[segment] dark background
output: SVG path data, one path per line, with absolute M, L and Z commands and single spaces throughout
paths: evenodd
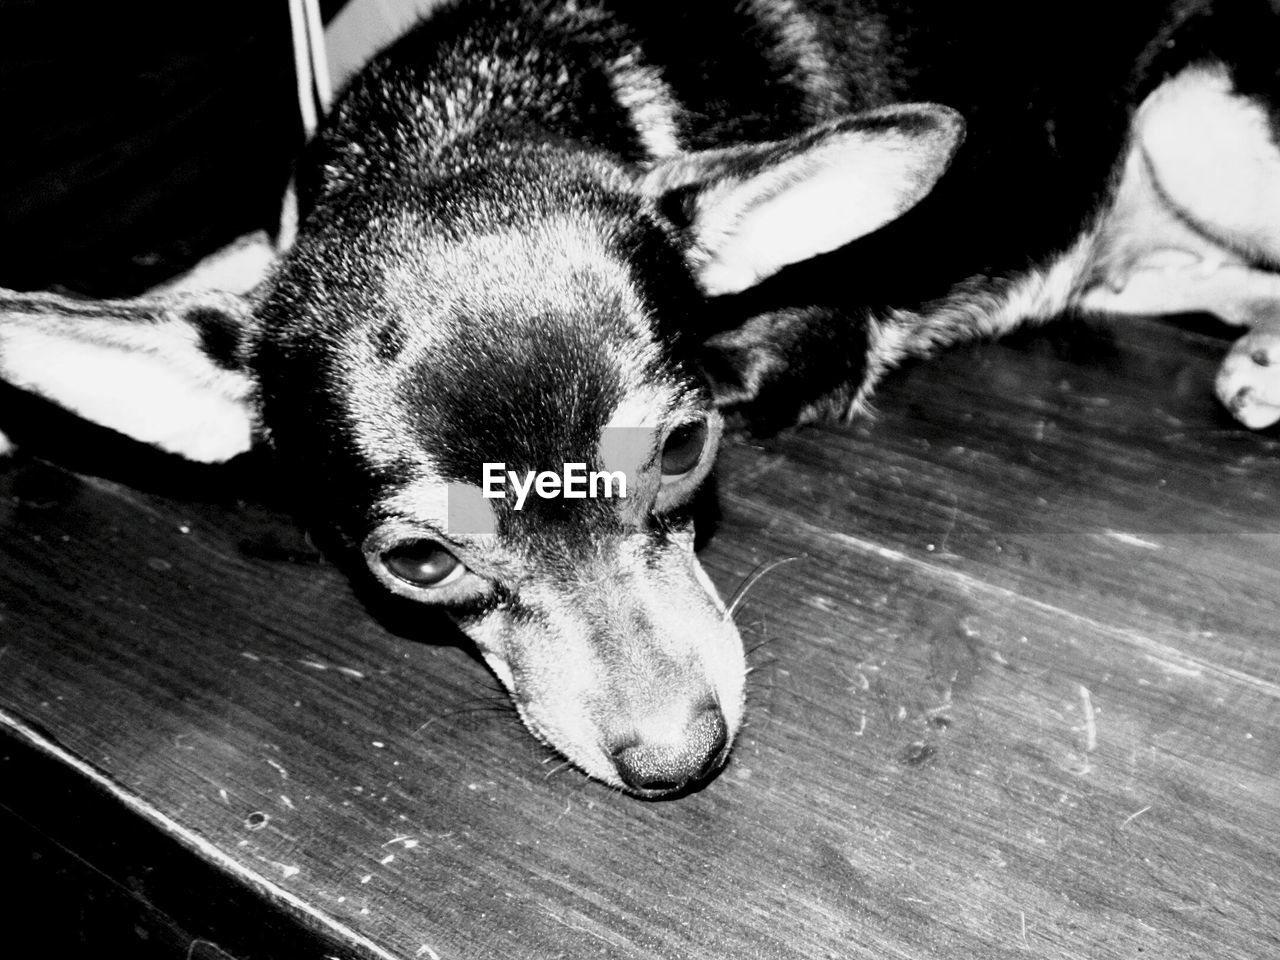
M 252 228 L 275 229 L 293 157 L 301 142 L 287 4 L 226 0 L 215 4 L 189 4 L 152 0 L 112 3 L 6 0 L 0 7 L 0 149 L 0 287 L 40 289 L 58 285 L 96 296 L 132 295 L 169 277 Z M 322 5 L 326 18 L 334 15 L 343 3 L 334 0 Z

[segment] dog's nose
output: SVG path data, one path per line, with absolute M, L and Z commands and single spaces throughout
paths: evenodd
M 724 716 L 717 704 L 711 703 L 695 709 L 689 722 L 682 727 L 668 723 L 641 725 L 627 738 L 610 751 L 619 776 L 628 787 L 647 795 L 656 796 L 678 792 L 703 780 L 723 763 L 728 737 Z

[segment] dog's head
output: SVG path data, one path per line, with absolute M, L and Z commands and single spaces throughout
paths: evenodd
M 693 309 L 698 294 L 626 183 L 602 186 L 593 162 L 541 155 L 503 158 L 402 194 L 346 196 L 312 214 L 260 313 L 265 330 L 257 355 L 264 415 L 277 450 L 315 470 L 318 512 L 338 524 L 379 582 L 396 594 L 452 612 L 509 692 L 529 728 L 590 774 L 647 796 L 678 790 L 720 765 L 741 719 L 744 671 L 741 645 L 693 551 L 692 501 L 711 471 L 721 420 L 679 345 L 661 336 L 655 317 Z M 656 286 L 641 278 L 636 258 L 669 260 Z
M 740 637 L 693 552 L 693 507 L 715 458 L 722 422 L 698 364 L 698 315 L 709 295 L 740 292 L 766 276 L 874 230 L 922 197 L 948 164 L 959 138 L 960 122 L 944 108 L 913 106 L 851 118 L 790 141 L 695 154 L 640 171 L 576 148 L 472 144 L 427 168 L 372 177 L 320 196 L 263 298 L 249 310 L 218 300 L 139 305 L 152 319 L 130 330 L 164 334 L 164 349 L 125 346 L 131 362 L 184 371 L 176 378 L 198 395 L 217 394 L 213 418 L 185 440 L 171 429 L 139 431 L 159 401 L 147 397 L 131 415 L 106 414 L 32 359 L 36 325 L 11 323 L 0 359 L 7 377 L 105 423 L 185 455 L 214 460 L 241 447 L 255 424 L 306 487 L 311 509 L 334 525 L 381 585 L 396 595 L 451 612 L 504 685 L 530 729 L 589 774 L 643 796 L 670 795 L 700 782 L 722 765 L 742 722 L 745 667 Z M 120 354 L 120 327 L 103 320 L 92 347 Z M 240 331 L 220 343 L 209 331 Z M 219 444 L 206 436 L 221 417 Z

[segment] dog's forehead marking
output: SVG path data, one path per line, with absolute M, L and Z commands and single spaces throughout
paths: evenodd
M 511 389 L 540 380 L 546 388 L 536 399 L 553 408 L 537 412 L 545 417 L 575 417 L 583 405 L 573 399 L 574 375 L 586 372 L 612 381 L 625 397 L 638 392 L 662 361 L 642 299 L 628 269 L 608 247 L 607 224 L 559 215 L 530 226 L 457 239 L 420 235 L 383 275 L 386 315 L 363 318 L 346 365 L 347 405 L 360 448 L 376 467 L 411 460 L 427 471 L 439 472 L 439 453 L 414 442 L 412 425 L 422 415 L 405 401 L 400 386 L 424 374 L 447 379 L 450 363 L 458 368 L 453 375 L 473 377 L 487 366 L 506 377 Z M 579 362 L 579 370 L 534 370 L 538 354 L 555 354 L 560 340 L 559 358 Z M 393 359 L 378 355 L 386 324 L 393 324 L 398 348 Z M 507 390 L 507 384 L 480 384 L 471 401 L 482 414 L 486 392 Z M 502 461 L 501 449 L 491 459 Z
M 555 215 L 521 227 L 479 233 L 458 238 L 424 232 L 410 221 L 401 227 L 414 233 L 404 240 L 405 256 L 387 273 L 388 295 L 399 307 L 411 329 L 422 322 L 430 327 L 445 322 L 445 332 L 454 332 L 477 309 L 493 310 L 513 319 L 532 310 L 581 305 L 585 293 L 604 288 L 631 295 L 629 305 L 640 329 L 642 309 L 627 265 L 609 248 L 614 225 L 585 211 L 575 215 Z

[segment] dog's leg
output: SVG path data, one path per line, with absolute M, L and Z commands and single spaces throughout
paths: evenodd
M 1259 103 L 1236 92 L 1224 67 L 1194 67 L 1165 83 L 1144 102 L 1134 118 L 1132 141 L 1114 203 L 1098 227 L 1090 278 L 1079 304 L 1084 308 L 1123 314 L 1213 313 L 1228 323 L 1253 328 L 1230 351 L 1217 378 L 1217 394 L 1241 422 L 1254 430 L 1280 421 L 1280 154 L 1269 114 Z

